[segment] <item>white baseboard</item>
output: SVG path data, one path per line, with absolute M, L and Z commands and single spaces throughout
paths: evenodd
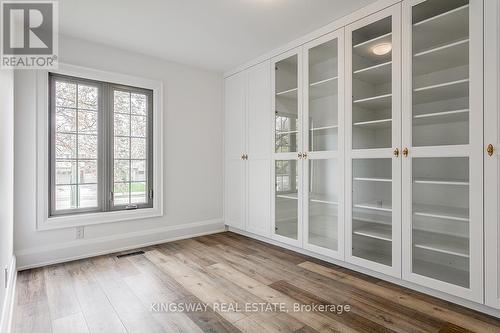
M 13 255 L 8 269 L 9 274 L 3 309 L 0 320 L 0 333 L 11 333 L 12 320 L 14 309 L 15 293 L 17 277 L 16 262 L 16 257 L 17 256 Z
M 83 239 L 16 251 L 18 270 L 22 270 L 91 257 L 153 245 L 159 244 L 171 241 L 215 233 L 225 231 L 223 220 L 221 219 L 208 220 L 180 225 L 176 225 L 121 234 L 89 239 Z
M 342 261 L 334 259 L 300 248 L 293 246 L 265 237 L 254 234 L 243 230 L 228 226 L 226 226 L 226 230 L 268 243 L 274 245 L 284 248 L 343 267 L 355 271 L 383 280 L 414 290 L 463 306 L 492 316 L 500 318 L 500 311 L 482 304 L 478 303 L 445 293 L 410 282 L 390 276 Z

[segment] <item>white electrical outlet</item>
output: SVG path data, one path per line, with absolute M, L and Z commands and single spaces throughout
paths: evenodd
M 76 230 L 76 239 L 83 239 L 84 237 L 84 227 L 77 227 Z

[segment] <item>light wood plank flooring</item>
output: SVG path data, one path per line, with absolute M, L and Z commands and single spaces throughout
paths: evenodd
M 283 332 L 500 332 L 500 320 L 358 273 L 236 234 L 228 232 L 143 248 L 144 254 L 121 257 L 110 255 L 19 272 L 14 323 L 14 332 L 72 332 Z M 349 305 L 351 309 L 340 314 L 329 311 L 294 311 L 294 306 L 313 305 Z M 194 310 L 178 312 L 164 308 L 170 304 L 185 305 L 209 304 L 207 311 Z M 270 312 L 244 311 L 246 306 L 264 307 L 266 303 L 282 307 Z

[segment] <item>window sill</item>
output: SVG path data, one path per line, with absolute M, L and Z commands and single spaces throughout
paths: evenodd
M 124 211 L 100 212 L 94 213 L 86 213 L 63 216 L 56 216 L 47 218 L 37 225 L 37 230 L 40 231 L 60 229 L 85 226 L 119 222 L 144 219 L 149 218 L 159 217 L 163 215 L 162 210 L 155 208 L 145 208 L 141 209 Z

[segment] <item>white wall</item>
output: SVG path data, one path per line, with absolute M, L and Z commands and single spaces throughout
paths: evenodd
M 4 268 L 11 270 L 15 267 L 10 267 L 13 257 L 13 188 L 14 154 L 13 150 L 14 128 L 14 97 L 13 93 L 14 81 L 14 76 L 12 71 L 0 70 L 0 201 L 1 205 L 0 212 L 0 267 L 1 271 L 0 280 L 0 332 L 4 328 L 7 311 L 9 299 L 7 297 L 8 291 L 4 286 Z
M 91 254 L 184 236 L 188 231 L 180 230 L 179 226 L 195 223 L 189 233 L 202 233 L 223 229 L 222 214 L 223 182 L 222 159 L 222 75 L 161 60 L 77 39 L 62 37 L 60 41 L 60 61 L 64 63 L 162 81 L 164 86 L 164 125 L 164 217 L 113 223 L 85 227 L 85 240 L 75 240 L 75 228 L 38 232 L 35 227 L 36 223 L 35 207 L 36 199 L 36 140 L 35 125 L 36 99 L 35 92 L 36 84 L 34 71 L 18 71 L 15 75 L 15 215 L 15 250 L 18 261 L 18 267 L 22 268 Z

